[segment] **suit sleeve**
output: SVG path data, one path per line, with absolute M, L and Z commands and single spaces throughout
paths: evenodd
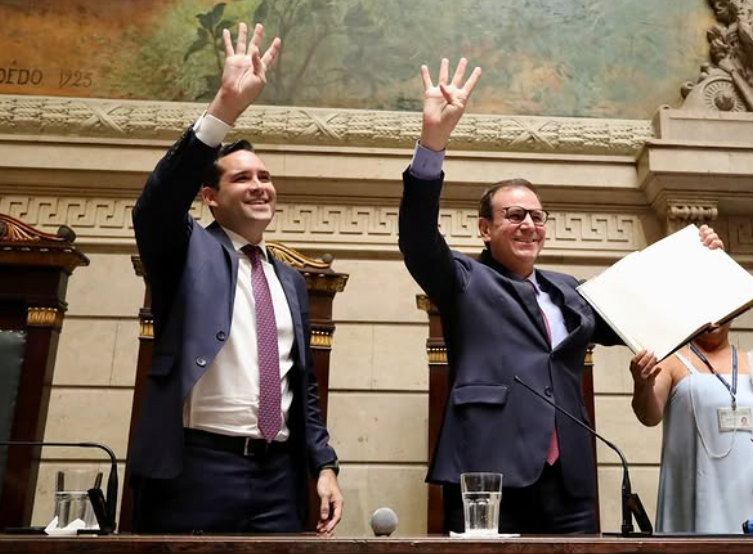
M 406 170 L 403 175 L 404 188 L 399 211 L 399 247 L 410 274 L 435 303 L 439 304 L 441 299 L 461 291 L 467 281 L 469 268 L 457 261 L 438 228 L 440 197 L 443 180 L 443 174 L 438 180 L 419 180 Z
M 170 296 L 168 292 L 174 290 L 184 265 L 187 247 L 194 221 L 188 212 L 202 184 L 203 176 L 214 160 L 216 148 L 211 148 L 197 139 L 192 129 L 188 129 L 159 162 L 148 178 L 146 184 L 133 209 L 132 216 L 137 246 L 149 280 L 158 297 Z M 162 296 L 163 290 L 169 295 Z
M 322 419 L 318 389 L 310 342 L 311 338 L 311 326 L 308 311 L 309 302 L 305 282 L 302 277 L 297 274 L 296 287 L 300 305 L 305 311 L 302 315 L 304 330 L 306 359 L 304 368 L 305 374 L 305 385 L 304 416 L 306 420 L 306 438 L 307 457 L 309 464 L 309 469 L 313 476 L 317 476 L 320 468 L 325 465 L 338 461 L 336 452 L 329 444 L 329 435 Z
M 597 312 L 593 310 L 595 318 L 595 327 L 592 342 L 605 346 L 624 345 L 625 343 L 621 338 Z

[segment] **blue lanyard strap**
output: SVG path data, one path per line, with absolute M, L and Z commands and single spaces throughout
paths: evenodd
M 716 376 L 729 392 L 732 400 L 732 409 L 736 410 L 736 398 L 738 375 L 738 359 L 736 349 L 734 345 L 731 345 L 732 377 L 732 384 L 730 385 L 723 376 L 717 373 L 709 361 L 701 351 L 691 342 L 690 347 L 693 353 L 704 363 L 714 376 Z

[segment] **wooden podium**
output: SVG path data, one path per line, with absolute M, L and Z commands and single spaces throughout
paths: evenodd
M 417 309 L 427 312 L 429 320 L 429 335 L 426 346 L 429 369 L 429 403 L 428 426 L 428 455 L 430 459 L 434 452 L 449 392 L 449 372 L 446 347 L 444 341 L 439 311 L 426 295 L 416 295 Z M 444 533 L 444 524 L 442 490 L 440 486 L 429 484 L 428 489 L 427 518 L 427 533 L 432 534 Z M 583 368 L 582 388 L 585 404 L 591 423 L 595 428 L 595 414 L 593 380 L 593 344 L 587 350 Z M 591 436 L 594 461 L 594 467 L 596 467 L 596 438 Z M 596 506 L 597 530 L 599 525 L 599 508 L 597 487 Z
M 65 300 L 68 278 L 77 267 L 89 265 L 89 260 L 73 246 L 75 235 L 69 227 L 61 227 L 57 236 L 41 232 L 9 216 L 0 214 L 0 329 L 25 331 L 26 343 L 15 400 L 14 414 L 9 441 L 43 441 L 48 411 L 50 392 L 59 337 L 67 305 Z M 35 496 L 41 447 L 15 446 L 7 450 L 7 463 L 0 495 L 0 528 L 29 525 Z
M 320 406 L 324 423 L 327 421 L 330 357 L 335 326 L 332 316 L 332 306 L 335 295 L 344 290 L 348 278 L 347 274 L 337 273 L 331 269 L 332 257 L 326 254 L 319 260 L 308 257 L 280 243 L 267 241 L 267 246 L 275 258 L 286 263 L 297 270 L 305 279 L 309 296 L 309 304 L 312 331 L 311 342 L 312 354 L 320 400 Z M 145 279 L 145 293 L 143 306 L 139 313 L 140 326 L 139 349 L 129 435 L 129 450 L 135 428 L 151 362 L 154 338 L 151 308 L 151 289 L 146 279 L 143 266 L 139 257 L 135 255 L 132 259 L 135 273 Z M 132 509 L 131 489 L 125 481 L 120 514 L 119 531 L 128 531 L 132 529 L 131 515 Z M 309 512 L 313 515 L 318 514 L 319 503 L 315 493 L 315 483 L 310 483 L 310 495 L 312 499 Z M 309 527 L 313 529 L 316 522 L 315 516 L 309 523 Z
M 753 549 L 753 539 L 746 536 L 717 538 L 700 536 L 691 538 L 633 538 L 590 536 L 577 537 L 571 536 L 523 537 L 517 538 L 485 540 L 451 539 L 446 537 L 355 538 L 340 538 L 326 539 L 308 535 L 284 537 L 218 536 L 143 536 L 120 535 L 99 537 L 27 537 L 0 535 L 0 554 L 227 554 L 473 554 L 749 554 Z

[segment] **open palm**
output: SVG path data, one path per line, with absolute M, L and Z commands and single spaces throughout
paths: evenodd
M 461 58 L 451 81 L 448 81 L 449 73 L 449 62 L 446 58 L 441 61 L 437 84 L 432 82 L 427 66 L 423 65 L 421 69 L 422 79 L 425 91 L 424 95 L 423 124 L 421 141 L 422 145 L 433 150 L 442 150 L 464 112 L 470 97 L 481 75 L 481 69 L 477 67 L 463 84 L 467 63 L 466 58 Z
M 221 102 L 213 103 L 218 112 L 214 114 L 227 123 L 232 124 L 235 120 L 261 93 L 266 83 L 267 78 L 266 74 L 267 70 L 275 61 L 280 51 L 281 43 L 280 38 L 275 38 L 262 57 L 260 53 L 260 47 L 263 37 L 263 27 L 260 23 L 256 25 L 251 40 L 247 41 L 247 26 L 242 22 L 239 26 L 238 36 L 234 48 L 229 30 L 225 29 L 223 33 L 223 42 L 225 54 L 225 61 L 220 88 Z M 210 105 L 210 113 L 213 111 Z

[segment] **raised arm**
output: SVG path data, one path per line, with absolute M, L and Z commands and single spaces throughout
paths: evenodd
M 438 229 L 439 204 L 442 182 L 442 161 L 446 144 L 466 108 L 469 98 L 480 77 L 481 71 L 478 67 L 464 83 L 467 61 L 461 58 L 451 81 L 449 79 L 449 61 L 442 58 L 437 83 L 433 83 L 427 67 L 421 66 L 424 95 L 423 121 L 421 135 L 411 166 L 404 174 L 404 190 L 400 206 L 399 227 L 399 245 L 407 268 L 415 280 L 434 301 L 457 288 L 459 281 L 452 253 Z
M 220 121 L 207 121 L 213 118 L 202 118 L 208 127 L 211 122 L 214 132 L 190 129 L 175 143 L 150 175 L 132 213 L 137 244 L 153 288 L 166 292 L 157 296 L 169 298 L 180 276 L 194 222 L 189 210 L 201 187 L 207 169 L 211 167 L 224 134 L 240 115 L 260 94 L 266 82 L 266 71 L 276 58 L 280 49 L 280 39 L 275 39 L 262 57 L 258 52 L 263 36 L 263 26 L 257 25 L 249 43 L 246 25 L 242 23 L 239 27 L 236 45 L 232 43 L 228 29 L 222 33 L 226 58 L 220 86 L 206 113 Z
M 134 222 L 140 249 L 153 250 L 155 260 L 161 260 L 165 252 L 180 249 L 180 243 L 187 244 L 187 231 L 190 232 L 190 218 L 187 213 L 201 186 L 206 169 L 212 165 L 219 143 L 227 130 L 262 91 L 266 82 L 266 70 L 276 59 L 280 49 L 280 41 L 277 37 L 262 56 L 259 51 L 263 36 L 263 26 L 256 24 L 252 38 L 248 40 L 246 24 L 240 23 L 235 47 L 227 28 L 223 32 L 225 59 L 220 86 L 206 113 L 221 123 L 205 121 L 208 127 L 212 123 L 214 132 L 198 130 L 184 134 L 152 172 L 134 210 Z

